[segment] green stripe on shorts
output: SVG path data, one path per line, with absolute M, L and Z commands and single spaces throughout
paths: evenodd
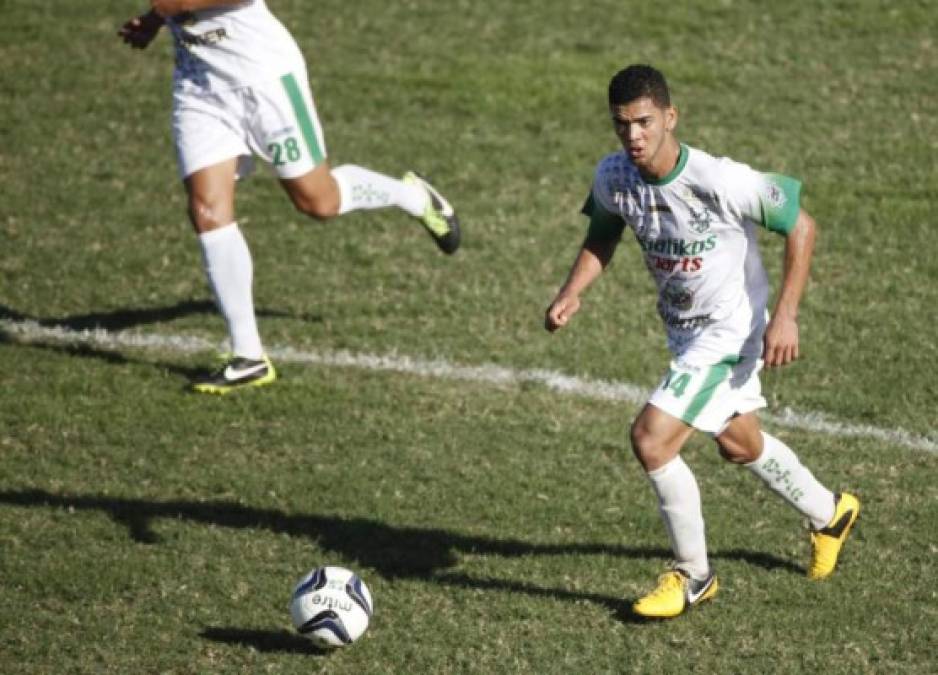
M 709 402 L 718 386 L 729 377 L 733 367 L 742 360 L 740 356 L 730 356 L 725 358 L 720 362 L 710 367 L 703 383 L 689 404 L 681 418 L 686 423 L 690 425 Z
M 289 74 L 282 76 L 281 81 L 290 99 L 296 118 L 310 154 L 315 164 L 320 165 L 324 159 L 324 154 L 320 146 L 310 113 L 294 75 Z

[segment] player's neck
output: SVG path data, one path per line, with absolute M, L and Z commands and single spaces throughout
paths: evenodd
M 669 136 L 662 145 L 652 162 L 650 162 L 648 166 L 639 168 L 639 172 L 644 180 L 652 182 L 659 182 L 664 179 L 676 169 L 680 161 L 681 155 L 681 148 L 680 144 L 674 136 Z

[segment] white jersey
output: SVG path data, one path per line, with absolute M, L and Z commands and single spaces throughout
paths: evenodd
M 264 0 L 246 0 L 228 7 L 200 10 L 186 13 L 167 20 L 167 25 L 172 33 L 176 50 L 176 66 L 173 83 L 178 91 L 219 92 L 275 79 L 291 71 L 305 78 L 305 61 L 292 36 L 267 7 Z
M 715 363 L 732 356 L 760 357 L 766 320 L 769 283 L 757 248 L 756 225 L 787 234 L 793 226 L 798 215 L 800 183 L 786 176 L 760 173 L 743 164 L 682 145 L 676 169 L 659 181 L 645 181 L 624 151 L 608 155 L 597 166 L 591 196 L 583 210 L 591 217 L 590 236 L 609 236 L 621 233 L 626 225 L 632 230 L 659 292 L 658 311 L 667 329 L 669 349 L 678 357 L 690 363 Z

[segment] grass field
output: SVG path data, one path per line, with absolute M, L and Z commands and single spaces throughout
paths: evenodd
M 284 358 L 277 386 L 219 400 L 185 393 L 187 378 L 211 365 L 225 328 L 211 305 L 176 175 L 168 129 L 171 48 L 165 35 L 142 55 L 122 47 L 114 31 L 141 6 L 117 0 L 1 0 L 0 40 L 0 673 L 808 673 L 933 673 L 938 652 L 938 541 L 936 323 L 938 264 L 931 250 L 938 192 L 938 16 L 929 2 L 869 0 L 781 5 L 753 0 L 651 4 L 592 1 L 406 3 L 268 0 L 305 51 L 331 157 L 394 174 L 414 167 L 434 178 L 461 211 L 465 246 L 452 260 L 440 255 L 419 227 L 396 212 L 353 214 L 324 225 L 302 219 L 263 169 L 239 188 L 238 216 L 254 254 L 256 303 L 268 347 L 327 357 L 315 364 Z M 706 438 L 694 437 L 684 455 L 701 482 L 711 555 L 724 587 L 715 602 L 670 623 L 639 624 L 627 609 L 668 561 L 667 543 L 649 486 L 628 448 L 627 429 L 637 404 L 569 394 L 520 377 L 496 383 L 369 368 L 363 354 L 528 373 L 533 368 L 651 388 L 667 363 L 651 285 L 635 246 L 625 244 L 569 329 L 551 337 L 541 329 L 542 314 L 576 253 L 585 225 L 578 213 L 597 159 L 617 146 L 603 104 L 608 78 L 635 60 L 654 63 L 668 74 L 681 115 L 681 140 L 759 167 L 799 176 L 821 232 L 811 282 L 802 310 L 803 360 L 764 379 L 772 413 L 789 407 L 801 422 L 821 416 L 843 432 L 770 423 L 826 484 L 858 492 L 866 512 L 834 578 L 816 585 L 803 579 L 809 544 L 798 517 L 745 472 L 722 462 Z M 320 563 L 359 571 L 374 593 L 377 614 L 366 636 L 350 649 L 323 654 L 291 631 L 286 605 L 293 582 Z M 777 279 L 782 243 L 768 234 L 762 241 L 765 261 Z M 353 365 L 328 365 L 342 351 Z

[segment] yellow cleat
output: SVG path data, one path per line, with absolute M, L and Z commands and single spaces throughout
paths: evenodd
M 846 539 L 859 515 L 860 509 L 860 503 L 857 497 L 845 492 L 836 497 L 835 512 L 829 524 L 823 529 L 811 532 L 812 556 L 810 566 L 807 573 L 808 578 L 814 580 L 826 579 L 834 570 L 841 550 Z
M 671 570 L 658 577 L 658 586 L 648 594 L 636 601 L 632 608 L 634 613 L 645 618 L 672 618 L 681 614 L 689 608 L 714 597 L 718 590 L 717 576 L 713 572 L 704 580 L 691 580 L 682 570 Z
M 262 386 L 271 383 L 276 380 L 276 372 L 268 357 L 264 356 L 261 360 L 256 360 L 239 357 L 232 358 L 216 371 L 208 375 L 193 381 L 191 385 L 192 390 L 201 393 L 216 394 L 223 395 L 242 388 Z

